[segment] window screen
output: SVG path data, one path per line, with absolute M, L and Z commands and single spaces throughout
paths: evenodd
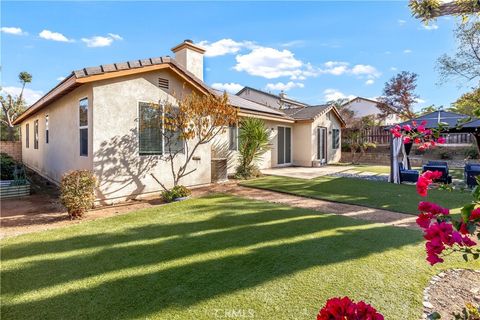
M 340 130 L 338 129 L 333 129 L 332 132 L 332 148 L 334 149 L 338 149 L 340 144 Z
M 163 153 L 162 116 L 162 112 L 161 107 L 157 104 L 141 102 L 139 104 L 139 151 L 140 155 L 160 155 Z
M 88 156 L 88 99 L 86 98 L 79 101 L 79 136 L 80 152 L 80 156 Z

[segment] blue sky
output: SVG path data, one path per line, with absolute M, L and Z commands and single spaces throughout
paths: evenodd
M 333 98 L 353 96 L 375 97 L 380 95 L 386 81 L 401 70 L 413 71 L 419 74 L 417 93 L 422 98 L 417 108 L 432 104 L 448 106 L 469 89 L 468 84 L 460 88 L 456 82 L 437 86 L 438 74 L 435 70 L 435 61 L 442 53 L 454 53 L 455 43 L 452 31 L 455 25 L 455 18 L 442 18 L 426 27 L 419 21 L 411 17 L 406 1 L 394 2 L 205 2 L 1 2 L 1 28 L 2 86 L 6 91 L 16 92 L 18 85 L 17 75 L 21 71 L 29 71 L 33 76 L 33 83 L 29 85 L 28 98 L 31 102 L 50 89 L 73 70 L 89 66 L 171 54 L 170 48 L 188 38 L 207 47 L 205 62 L 205 80 L 207 84 L 234 91 L 244 85 L 276 92 L 284 88 L 289 96 L 313 104 L 319 104 Z

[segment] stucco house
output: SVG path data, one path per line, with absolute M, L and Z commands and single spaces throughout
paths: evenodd
M 382 117 L 382 111 L 379 106 L 380 102 L 375 100 L 361 97 L 357 97 L 350 100 L 342 106 L 354 112 L 354 116 L 359 118 L 367 116 L 374 116 L 375 118 L 380 120 L 380 125 L 384 125 L 386 126 L 396 124 L 402 121 L 396 114 L 391 114 L 386 117 Z
M 161 191 L 158 181 L 171 188 L 173 182 L 168 163 L 161 157 L 164 153 L 162 141 L 145 140 L 146 132 L 140 121 L 153 101 L 175 101 L 175 97 L 193 92 L 200 94 L 222 94 L 203 83 L 203 49 L 187 40 L 172 48 L 175 58 L 167 56 L 90 67 L 74 71 L 17 118 L 15 124 L 20 125 L 22 138 L 22 160 L 25 165 L 56 184 L 60 182 L 62 175 L 71 170 L 83 169 L 92 170 L 98 179 L 97 198 L 98 203 L 111 203 Z M 340 130 L 345 124 L 333 106 L 320 106 L 291 109 L 278 109 L 234 95 L 229 95 L 229 103 L 238 108 L 240 117 L 256 117 L 264 120 L 271 133 L 271 150 L 265 154 L 260 164 L 260 168 L 267 168 L 292 165 L 311 166 L 334 162 L 340 160 Z M 228 172 L 233 173 L 235 169 L 238 128 L 231 127 L 209 144 L 201 146 L 189 166 L 196 171 L 180 180 L 183 185 L 190 186 L 211 184 L 212 160 L 223 157 L 228 159 Z

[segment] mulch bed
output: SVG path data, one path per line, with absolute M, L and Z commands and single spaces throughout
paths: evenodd
M 440 273 L 432 278 L 424 293 L 424 319 L 427 318 L 427 315 L 435 311 L 441 315 L 441 319 L 453 319 L 453 313 L 460 313 L 467 303 L 471 303 L 478 307 L 480 304 L 480 270 L 456 269 L 452 269 Z

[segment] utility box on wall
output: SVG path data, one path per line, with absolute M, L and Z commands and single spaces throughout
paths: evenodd
M 228 180 L 227 171 L 227 158 L 212 158 L 211 161 L 211 181 L 214 182 L 221 182 L 226 181 Z

